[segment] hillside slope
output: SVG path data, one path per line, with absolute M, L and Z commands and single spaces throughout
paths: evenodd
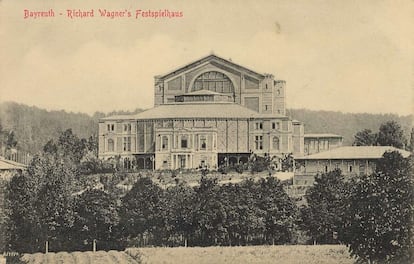
M 99 118 L 109 115 L 136 113 L 142 111 L 142 109 L 137 109 L 131 112 L 127 111 L 116 111 L 106 114 L 98 112 L 91 116 L 84 113 L 79 113 L 67 112 L 63 110 L 57 111 L 49 111 L 34 106 L 30 106 L 13 102 L 2 102 L 0 105 L 0 124 L 3 129 L 9 131 L 13 130 L 18 142 L 17 148 L 33 154 L 41 150 L 46 143 L 51 139 L 55 139 L 63 131 L 70 128 L 79 138 L 88 138 L 93 135 L 97 135 L 98 125 Z

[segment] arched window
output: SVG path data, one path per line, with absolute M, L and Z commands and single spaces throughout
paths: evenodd
M 113 152 L 114 150 L 114 140 L 112 139 L 108 139 L 108 152 Z
M 275 136 L 274 138 L 273 136 L 272 145 L 272 146 L 274 150 L 279 150 L 280 146 L 279 148 L 280 142 L 279 138 Z
M 233 83 L 231 81 L 225 74 L 218 72 L 214 71 L 210 71 L 202 74 L 195 79 L 193 86 L 193 91 L 204 90 L 208 90 L 220 93 L 233 93 L 234 91 Z

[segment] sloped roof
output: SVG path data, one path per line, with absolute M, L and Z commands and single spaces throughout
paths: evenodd
M 304 134 L 304 137 L 307 138 L 329 138 L 327 137 L 334 138 L 342 138 L 342 136 L 340 135 L 328 133 L 312 133 L 310 134 Z
M 382 158 L 383 154 L 388 151 L 398 151 L 406 159 L 411 153 L 407 151 L 393 147 L 389 146 L 347 146 L 345 147 L 341 147 L 322 152 L 296 158 L 298 160 L 312 160 L 347 159 L 378 159 Z
M 151 119 L 168 119 L 177 118 L 181 119 L 190 118 L 259 118 L 264 116 L 256 112 L 238 104 L 230 102 L 205 102 L 201 103 L 199 102 L 195 103 L 191 102 L 192 103 L 174 103 L 161 105 L 134 115 L 121 115 L 102 118 L 101 120 L 117 120 L 121 119 L 125 120 L 132 119 L 136 120 Z
M 214 60 L 231 66 L 240 70 L 243 70 L 253 75 L 259 76 L 264 79 L 264 75 L 256 72 L 245 67 L 237 64 L 229 60 L 224 59 L 215 55 L 216 54 L 211 54 L 209 55 L 204 57 L 200 59 L 186 65 L 167 73 L 168 74 L 161 75 L 158 77 L 163 78 L 168 78 L 172 76 L 180 73 L 189 69 L 197 66 L 206 62 L 212 61 Z
M 0 157 L 0 170 L 22 170 L 26 168 L 26 165 L 16 162 L 9 160 L 7 160 L 2 157 Z

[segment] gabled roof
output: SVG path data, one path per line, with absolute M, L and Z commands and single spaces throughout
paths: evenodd
M 326 133 L 314 133 L 310 134 L 304 134 L 304 137 L 307 138 L 344 138 L 341 136 L 336 134 Z
M 383 154 L 388 151 L 398 151 L 405 159 L 412 154 L 407 151 L 393 147 L 389 146 L 347 146 L 345 147 L 341 147 L 322 152 L 296 158 L 298 160 L 324 160 L 359 159 L 378 159 L 382 158 Z
M 135 120 L 158 119 L 171 119 L 176 118 L 176 119 L 199 118 L 268 118 L 264 115 L 240 105 L 232 102 L 199 102 L 195 103 L 191 102 L 187 103 L 174 103 L 161 105 L 134 115 L 115 116 L 105 117 L 100 120 Z M 271 117 L 285 117 L 281 115 L 274 115 Z
M 20 163 L 5 159 L 2 157 L 0 157 L 0 170 L 22 170 L 26 169 L 26 165 Z
M 213 54 L 211 54 L 207 56 L 193 62 L 174 70 L 163 75 L 157 76 L 160 78 L 165 79 L 169 78 L 174 75 L 181 73 L 189 69 L 205 63 L 208 62 L 212 61 L 216 61 L 221 63 L 226 64 L 234 68 L 245 71 L 252 75 L 258 76 L 262 78 L 266 77 L 262 74 L 256 72 L 238 64 L 234 63 L 231 61 L 217 56 Z

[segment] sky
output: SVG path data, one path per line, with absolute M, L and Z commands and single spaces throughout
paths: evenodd
M 92 114 L 97 111 L 129 110 L 153 107 L 154 76 L 166 73 L 212 53 L 261 73 L 273 73 L 277 79 L 286 80 L 287 108 L 305 108 L 315 110 L 329 110 L 356 113 L 393 113 L 404 115 L 414 113 L 414 2 L 394 0 L 356 1 L 352 0 L 300 1 L 220 1 L 216 0 L 186 1 L 106 0 L 82 1 L 0 0 L 0 101 L 14 101 L 51 110 L 62 110 Z M 157 10 L 181 11 L 183 16 L 179 18 L 165 18 L 135 17 L 136 10 Z M 131 17 L 108 18 L 99 16 L 99 9 L 131 12 Z M 94 10 L 94 18 L 69 18 L 66 11 L 71 9 L 87 11 Z M 24 11 L 45 11 L 54 10 L 55 17 L 24 18 Z

